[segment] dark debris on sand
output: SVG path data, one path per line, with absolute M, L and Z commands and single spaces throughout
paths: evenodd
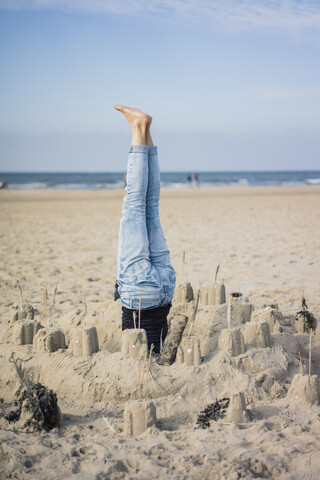
M 298 312 L 297 312 L 295 320 L 297 321 L 299 317 L 299 316 L 303 316 L 304 322 L 304 329 L 307 333 L 308 332 L 311 330 L 315 331 L 317 327 L 317 321 L 313 314 L 307 310 L 302 310 Z
M 304 331 L 308 332 L 309 333 L 311 331 L 315 331 L 317 327 L 317 321 L 315 317 L 312 313 L 308 311 L 308 307 L 306 303 L 306 299 L 302 295 L 302 310 L 296 313 L 295 320 L 298 321 L 299 317 L 303 317 L 304 327 Z
M 48 431 L 60 425 L 60 411 L 57 400 L 56 394 L 39 383 L 37 383 L 26 389 L 21 386 L 16 393 L 15 407 L 6 412 L 3 412 L 2 416 L 10 423 L 19 421 L 22 418 L 27 418 L 22 427 L 24 429 L 30 429 L 35 431 L 39 431 L 43 430 Z
M 197 424 L 199 427 L 204 429 L 210 427 L 210 421 L 212 420 L 216 421 L 225 417 L 227 409 L 230 403 L 230 399 L 225 397 L 213 403 L 206 406 L 204 410 L 201 411 L 199 415 L 197 420 Z
M 115 282 L 114 291 L 114 301 L 118 300 L 120 297 L 119 291 L 119 287 L 117 282 Z

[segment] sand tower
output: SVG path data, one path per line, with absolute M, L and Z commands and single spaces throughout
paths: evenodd
M 288 397 L 292 397 L 296 399 L 300 402 L 306 403 L 311 405 L 314 404 L 319 404 L 319 383 L 317 375 L 309 375 L 296 374 L 293 378 L 292 382 L 287 394 Z
M 141 434 L 148 428 L 156 424 L 156 408 L 151 400 L 137 400 L 133 401 L 129 401 L 125 403 L 124 416 L 124 432 L 125 436 L 137 436 Z
M 127 329 L 122 332 L 122 342 L 121 353 L 126 356 L 136 358 L 143 356 L 148 352 L 148 344 L 146 332 L 144 329 L 140 329 Z
M 190 283 L 188 281 L 187 283 L 183 283 L 176 286 L 173 298 L 173 302 L 176 303 L 187 303 L 193 300 L 194 300 L 194 296 L 193 289 Z
M 201 364 L 200 345 L 200 339 L 195 335 L 183 335 L 179 346 L 177 351 L 176 360 L 177 364 L 186 363 L 187 365 L 198 366 Z
M 69 348 L 74 356 L 90 356 L 94 353 L 98 352 L 99 348 L 98 337 L 96 327 L 82 326 L 71 329 L 70 340 Z

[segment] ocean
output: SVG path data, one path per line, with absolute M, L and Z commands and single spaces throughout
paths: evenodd
M 266 186 L 289 185 L 320 185 L 320 170 L 316 171 L 280 171 L 274 172 L 270 171 L 266 172 L 259 171 L 233 172 L 197 172 L 198 181 L 193 180 L 192 172 L 161 172 L 161 183 L 163 187 L 180 188 L 191 186 L 207 187 L 230 186 Z M 112 189 L 124 187 L 124 172 L 110 173 L 106 172 L 96 173 L 79 172 L 67 173 L 62 172 L 50 173 L 37 172 L 21 173 L 0 173 L 0 183 L 8 183 L 8 189 L 66 189 L 70 190 L 75 189 Z

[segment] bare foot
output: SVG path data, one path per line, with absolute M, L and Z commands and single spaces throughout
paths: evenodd
M 150 127 L 152 121 L 152 117 L 145 113 L 140 110 L 141 109 L 127 107 L 122 105 L 114 105 L 114 108 L 119 111 L 123 113 L 132 129 L 139 126 L 142 127 Z
M 121 105 L 114 105 L 115 109 L 123 113 L 127 120 L 132 130 L 132 145 L 144 145 L 151 146 L 153 145 L 152 140 L 150 133 L 150 128 L 152 120 L 152 117 L 147 114 L 136 108 L 132 108 Z

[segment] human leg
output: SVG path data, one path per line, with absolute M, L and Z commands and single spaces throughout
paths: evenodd
M 157 146 L 149 147 L 148 164 L 148 185 L 146 197 L 146 221 L 149 241 L 150 259 L 151 262 L 156 265 L 162 265 L 169 253 L 160 220 L 159 210 L 160 194 L 160 173 L 157 150 Z
M 120 106 L 116 106 L 126 117 L 132 129 L 132 140 L 138 144 L 131 146 L 128 162 L 126 194 L 123 205 L 122 218 L 120 222 L 118 258 L 118 280 L 121 303 L 129 308 L 135 308 L 139 307 L 141 296 L 141 308 L 152 308 L 161 302 L 160 298 L 161 281 L 157 271 L 150 262 L 149 242 L 146 221 L 146 198 L 148 183 L 148 164 L 147 125 L 152 122 L 150 117 L 139 110 Z
M 149 149 L 149 158 L 148 185 L 146 201 L 146 219 L 149 244 L 150 260 L 151 264 L 155 266 L 161 274 L 164 293 L 166 303 L 170 303 L 174 292 L 175 284 L 175 273 L 170 260 L 170 255 L 164 235 L 160 220 L 159 210 L 160 194 L 160 171 L 158 158 L 157 147 L 151 146 Z
M 121 281 L 133 277 L 134 271 L 134 263 L 142 259 L 149 260 L 149 243 L 146 225 L 146 194 L 148 182 L 148 147 L 144 145 L 137 145 L 130 148 L 127 167 L 127 180 L 126 193 L 123 204 L 122 215 L 119 232 L 118 259 L 118 279 Z
M 149 349 L 153 343 L 155 352 L 160 352 L 160 336 L 163 341 L 167 333 L 167 316 L 170 309 L 174 286 L 174 272 L 171 266 L 168 251 L 162 230 L 159 218 L 160 177 L 158 161 L 150 163 L 148 154 L 151 149 L 151 155 L 156 155 L 156 149 L 153 144 L 150 132 L 151 117 L 145 115 L 139 110 L 120 106 L 116 106 L 126 117 L 132 129 L 132 145 L 129 156 L 126 195 L 123 208 L 123 215 L 120 226 L 118 265 L 118 278 L 119 290 L 122 307 L 122 329 L 133 328 L 135 324 L 133 317 L 134 311 L 141 307 L 139 314 L 139 324 L 146 330 Z M 148 229 L 148 217 L 151 231 L 153 224 L 159 233 L 150 232 L 152 251 L 150 257 L 150 245 Z M 149 162 L 153 171 L 156 166 L 157 172 L 153 172 L 152 177 L 149 176 Z M 149 199 L 149 206 L 147 214 L 147 199 Z M 159 246 L 160 241 L 165 244 Z M 155 263 L 150 262 L 152 257 Z M 148 184 L 151 181 L 149 190 Z

